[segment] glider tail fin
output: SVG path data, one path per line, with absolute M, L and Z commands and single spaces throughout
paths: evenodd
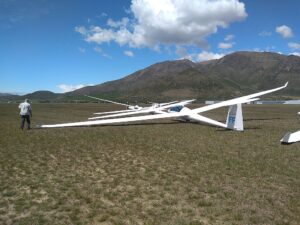
M 235 104 L 237 105 L 233 105 L 229 106 L 229 108 L 226 123 L 228 129 L 230 129 L 238 131 L 242 131 L 244 130 L 243 119 L 242 108 L 242 104 Z

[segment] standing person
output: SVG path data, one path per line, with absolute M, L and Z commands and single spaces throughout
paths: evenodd
M 25 101 L 19 105 L 21 121 L 21 129 L 23 130 L 25 122 L 26 119 L 27 124 L 27 128 L 29 131 L 30 127 L 30 117 L 32 117 L 32 110 L 31 106 L 28 101 L 28 99 L 25 99 Z

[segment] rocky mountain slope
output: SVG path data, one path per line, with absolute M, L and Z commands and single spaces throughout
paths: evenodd
M 275 53 L 263 52 L 236 52 L 217 60 L 212 60 L 205 62 L 197 63 L 187 60 L 166 61 L 152 65 L 144 69 L 118 80 L 108 82 L 95 86 L 82 88 L 69 93 L 66 95 L 81 95 L 86 94 L 100 96 L 106 96 L 120 99 L 133 100 L 137 98 L 148 100 L 156 100 L 179 99 L 191 98 L 204 99 L 224 99 L 273 87 L 284 84 L 286 81 L 290 81 L 289 87 L 285 90 L 276 94 L 277 98 L 291 98 L 294 96 L 300 96 L 300 57 L 291 55 L 287 56 Z

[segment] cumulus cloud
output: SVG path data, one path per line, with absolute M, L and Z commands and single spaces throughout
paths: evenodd
M 77 26 L 79 27 L 75 27 L 75 31 L 83 35 L 86 35 L 87 33 L 87 29 L 86 28 L 82 26 Z
M 203 51 L 199 54 L 198 55 L 198 61 L 205 61 L 209 60 L 222 58 L 225 55 L 223 54 L 214 53 L 212 52 Z
M 82 88 L 86 86 L 93 86 L 91 85 L 85 85 L 81 84 L 75 85 L 61 84 L 60 83 L 57 87 L 63 91 L 64 93 L 67 92 L 74 91 L 74 90 Z
M 107 22 L 107 26 L 108 25 L 111 27 L 115 28 L 122 27 L 126 27 L 129 21 L 130 20 L 126 17 L 125 17 L 120 21 L 114 21 L 113 19 L 109 19 Z
M 231 41 L 236 37 L 234 35 L 230 34 L 228 35 L 224 38 L 225 39 L 223 40 L 227 42 L 221 42 L 218 44 L 218 48 L 223 49 L 228 49 L 232 48 L 235 43 L 233 42 L 228 42 Z
M 289 43 L 288 44 L 289 48 L 294 49 L 292 50 L 300 49 L 300 44 L 299 43 L 291 42 Z
M 222 42 L 218 44 L 218 48 L 225 49 L 229 49 L 233 47 L 233 43 L 226 43 Z
M 202 47 L 207 46 L 206 37 L 211 34 L 216 33 L 219 28 L 224 28 L 228 27 L 230 23 L 243 20 L 247 17 L 244 4 L 238 0 L 216 0 L 212 1 L 202 0 L 192 0 L 188 1 L 176 0 L 162 0 L 158 1 L 150 0 L 132 0 L 130 10 L 133 18 L 124 18 L 119 21 L 115 21 L 111 19 L 107 21 L 108 27 L 94 26 L 87 28 L 80 26 L 75 28 L 76 31 L 83 35 L 87 42 L 93 42 L 99 44 L 112 42 L 116 42 L 120 45 L 128 45 L 134 48 L 147 47 L 157 49 L 162 45 L 192 45 Z
M 276 27 L 276 32 L 280 34 L 283 38 L 288 38 L 293 37 L 293 32 L 291 28 L 285 25 L 280 26 Z
M 129 57 L 134 57 L 134 53 L 131 51 L 124 51 L 124 54 Z

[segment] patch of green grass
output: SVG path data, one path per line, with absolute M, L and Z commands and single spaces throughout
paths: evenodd
M 299 130 L 300 125 L 295 113 L 300 110 L 299 106 L 269 105 L 271 106 L 244 106 L 245 132 L 239 133 L 199 124 L 181 123 L 169 120 L 140 123 L 135 125 L 50 129 L 34 129 L 27 131 L 20 131 L 17 104 L 0 104 L 0 131 L 0 224 L 182 224 L 297 224 L 300 220 L 300 144 L 281 146 L 279 140 L 286 132 Z M 48 124 L 69 121 L 84 121 L 94 112 L 118 109 L 117 107 L 104 104 L 33 104 L 34 115 L 33 126 L 40 123 Z M 220 121 L 225 120 L 226 109 L 221 109 L 205 114 Z

